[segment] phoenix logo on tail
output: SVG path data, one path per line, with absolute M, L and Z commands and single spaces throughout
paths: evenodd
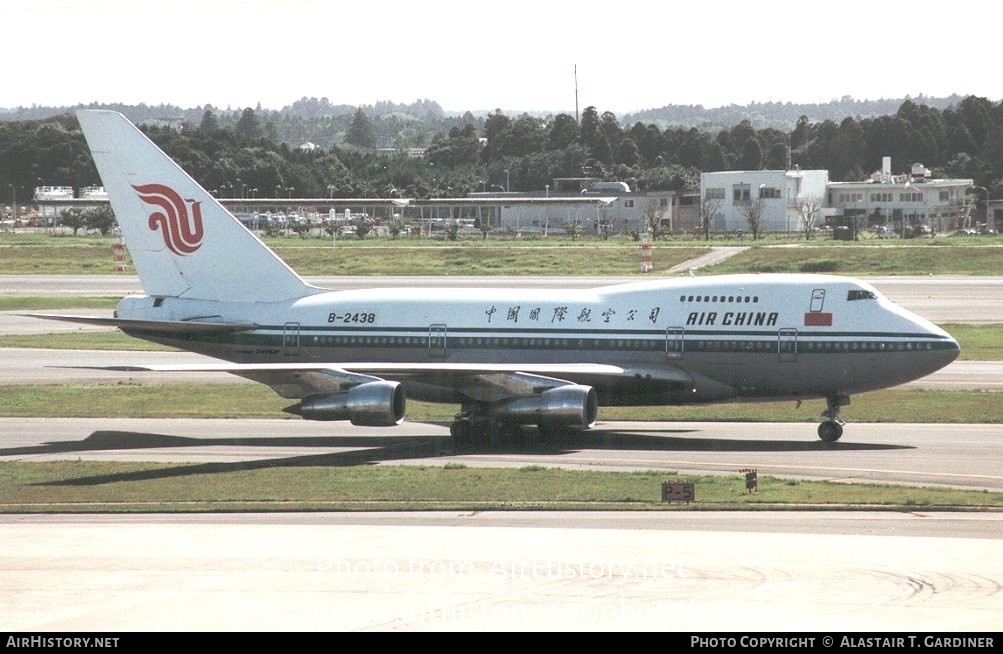
M 165 243 L 170 250 L 180 256 L 191 254 L 199 249 L 204 234 L 200 203 L 189 199 L 192 209 L 190 217 L 185 201 L 172 188 L 159 184 L 147 184 L 133 187 L 145 203 L 157 206 L 163 209 L 165 213 L 155 212 L 149 216 L 149 228 L 154 231 L 160 228 Z

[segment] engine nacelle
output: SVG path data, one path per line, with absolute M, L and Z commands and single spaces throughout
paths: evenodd
M 566 385 L 547 390 L 537 395 L 512 398 L 498 403 L 492 407 L 492 414 L 497 417 L 510 420 L 522 424 L 546 424 L 550 425 L 591 427 L 596 421 L 598 413 L 598 403 L 596 393 L 592 387 L 583 385 Z
M 391 426 L 400 424 L 405 416 L 406 399 L 403 387 L 397 382 L 375 381 L 358 385 L 345 392 L 328 394 L 317 394 L 306 397 L 299 404 L 285 410 L 301 415 L 304 419 L 321 421 L 350 420 L 352 424 L 362 426 Z

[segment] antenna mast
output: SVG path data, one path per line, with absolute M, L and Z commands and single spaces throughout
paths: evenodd
M 579 122 L 579 111 L 578 94 L 577 71 L 577 66 L 575 63 L 574 68 L 574 74 L 575 96 L 576 115 L 575 117 L 577 125 Z

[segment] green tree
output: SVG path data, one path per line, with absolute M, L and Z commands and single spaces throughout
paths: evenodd
M 576 241 L 579 236 L 584 233 L 584 228 L 580 224 L 573 222 L 562 222 L 562 227 L 567 234 L 571 236 L 573 241 Z
M 725 171 L 729 169 L 724 149 L 719 143 L 715 142 L 710 144 L 707 151 L 706 165 L 706 171 L 710 172 L 719 171 Z
M 87 228 L 98 230 L 100 234 L 107 235 L 112 232 L 116 224 L 115 216 L 110 206 L 107 205 L 90 209 L 84 212 Z
M 787 170 L 787 147 L 786 143 L 780 142 L 774 142 L 769 147 L 766 153 L 764 164 L 765 170 Z
M 746 139 L 742 149 L 741 157 L 738 164 L 740 170 L 754 171 L 762 169 L 763 157 L 762 147 L 758 139 L 754 136 Z
M 555 116 L 549 127 L 549 131 L 547 137 L 547 147 L 551 150 L 559 150 L 570 146 L 578 141 L 578 127 L 574 120 L 574 118 L 567 114 L 562 113 Z
M 484 128 L 483 133 L 486 143 L 483 155 L 486 162 L 490 162 L 498 160 L 503 156 L 499 148 L 500 144 L 503 139 L 503 134 L 511 127 L 511 121 L 508 117 L 501 113 L 501 109 L 496 109 L 494 113 L 487 117 Z
M 235 130 L 238 135 L 247 141 L 255 140 L 261 137 L 261 127 L 260 122 L 254 110 L 250 108 L 245 108 L 240 118 L 236 123 Z
M 705 170 L 705 165 L 708 158 L 711 144 L 710 135 L 695 128 L 690 129 L 677 136 L 678 148 L 677 162 L 684 166 Z
M 356 223 L 355 232 L 358 239 L 363 239 L 372 231 L 374 224 L 372 220 L 368 218 L 363 218 Z
M 583 111 L 579 128 L 580 140 L 590 151 L 597 147 L 599 143 L 601 135 L 600 130 L 600 121 L 597 109 L 593 106 L 589 106 Z
M 616 151 L 624 137 L 623 132 L 614 113 L 607 111 L 602 114 L 599 129 L 603 137 L 609 145 L 612 151 Z
M 545 149 L 547 134 L 543 125 L 540 120 L 524 113 L 520 116 L 498 135 L 498 149 L 495 153 L 496 156 L 511 157 L 519 157 L 526 156 Z
M 60 222 L 62 226 L 72 229 L 73 236 L 77 236 L 79 229 L 87 227 L 87 221 L 83 210 L 77 207 L 60 211 Z
M 437 141 L 426 150 L 425 156 L 427 160 L 437 166 L 444 167 L 456 167 L 476 164 L 480 159 L 481 146 L 473 124 L 468 124 L 462 129 L 454 127 L 450 131 L 448 137 Z
M 657 126 L 653 124 L 645 126 L 637 122 L 631 132 L 631 137 L 637 145 L 643 164 L 649 167 L 655 165 L 655 159 L 664 152 L 666 145 L 666 141 L 663 135 Z
M 362 148 L 370 149 L 374 147 L 376 142 L 372 124 L 369 118 L 360 107 L 354 115 L 351 126 L 345 136 L 345 142 L 351 145 Z
M 637 146 L 634 140 L 630 138 L 623 138 L 616 150 L 614 157 L 616 162 L 628 166 L 633 166 L 638 165 L 640 161 L 640 157 Z
M 200 131 L 206 134 L 211 134 L 220 129 L 219 122 L 214 112 L 207 108 L 204 112 L 199 128 Z

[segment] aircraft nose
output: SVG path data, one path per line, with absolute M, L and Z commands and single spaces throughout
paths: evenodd
M 931 335 L 936 340 L 932 341 L 932 347 L 933 363 L 937 369 L 944 367 L 954 361 L 960 354 L 961 348 L 957 340 L 947 332 L 936 327 L 935 330 Z
M 945 347 L 945 351 L 949 356 L 948 363 L 956 359 L 960 354 L 960 345 L 955 338 L 951 337 L 947 342 Z

